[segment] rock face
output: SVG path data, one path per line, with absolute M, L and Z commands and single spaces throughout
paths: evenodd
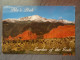
M 18 35 L 14 37 L 9 36 L 7 39 L 8 40 L 19 40 L 17 39 L 24 40 L 32 40 L 37 39 L 37 35 L 36 34 L 31 32 L 32 31 L 26 30 L 28 31 L 25 31 L 21 34 Z
M 57 28 L 53 28 L 49 33 L 44 34 L 44 37 L 45 39 L 50 38 L 63 38 L 68 37 L 75 36 L 75 25 L 65 25 L 63 26 L 58 26 Z

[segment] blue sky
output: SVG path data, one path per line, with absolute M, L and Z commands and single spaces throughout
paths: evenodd
M 30 16 L 34 15 L 38 15 L 42 17 L 44 17 L 48 19 L 55 19 L 59 20 L 60 19 L 64 19 L 70 21 L 75 21 L 75 7 L 73 6 L 4 6 L 3 9 L 3 21 L 5 19 L 12 18 L 16 18 L 17 19 L 18 18 Z

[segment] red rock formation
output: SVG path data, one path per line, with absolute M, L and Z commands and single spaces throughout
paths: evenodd
M 75 25 L 65 25 L 63 26 L 58 26 L 58 27 L 53 29 L 48 33 L 44 34 L 44 38 L 46 39 L 47 38 L 63 38 L 73 36 L 75 36 Z
M 9 40 L 13 40 L 13 37 L 10 36 L 6 39 Z
M 21 37 L 21 40 L 27 40 L 36 39 L 37 37 L 37 35 L 36 34 L 31 32 L 31 31 L 28 30 L 24 32 L 21 34 L 17 35 L 17 37 Z
M 31 31 L 28 30 L 24 32 L 23 33 L 18 35 L 16 37 L 12 37 L 10 36 L 9 35 L 8 40 L 18 40 L 16 39 L 25 40 L 33 40 L 37 38 L 37 35 L 36 34 L 31 32 Z

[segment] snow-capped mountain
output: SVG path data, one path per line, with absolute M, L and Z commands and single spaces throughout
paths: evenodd
M 3 21 L 15 23 L 17 21 L 22 21 L 19 19 L 9 19 L 11 18 L 7 19 L 3 20 Z
M 74 23 L 74 22 L 62 19 L 57 21 L 65 24 L 70 23 Z
M 74 23 L 72 22 L 67 20 L 61 19 L 62 20 L 51 19 L 47 19 L 42 17 L 38 15 L 32 15 L 34 16 L 30 16 L 17 19 L 6 19 L 2 21 L 10 22 L 14 23 L 18 21 L 28 21 L 41 22 L 58 22 L 66 24 L 69 23 Z

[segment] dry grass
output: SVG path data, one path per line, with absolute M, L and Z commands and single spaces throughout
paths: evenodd
M 25 53 L 30 54 L 60 54 L 69 53 L 74 54 L 75 52 L 75 37 L 69 37 L 65 38 L 58 38 L 48 39 L 44 39 L 30 40 L 16 40 L 10 41 L 12 40 L 7 40 L 5 41 L 4 39 L 2 46 L 3 48 L 2 49 L 3 53 L 10 53 L 17 54 L 17 53 L 21 54 Z M 55 49 L 58 48 L 62 50 L 65 46 L 68 50 L 70 48 L 73 50 L 70 52 L 62 52 L 64 51 L 55 52 L 54 50 L 51 52 L 48 51 L 53 48 Z M 34 51 L 35 47 L 38 47 L 40 49 L 45 48 L 43 49 L 47 49 L 47 51 Z

